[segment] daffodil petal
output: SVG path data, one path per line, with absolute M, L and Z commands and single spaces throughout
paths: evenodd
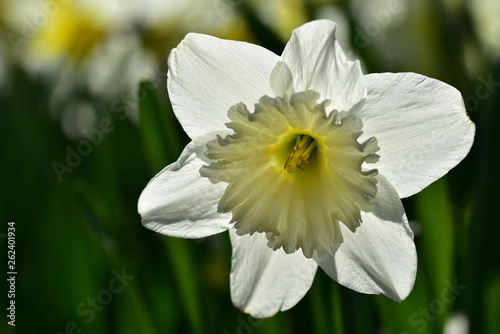
M 315 259 L 323 270 L 331 277 L 339 283 L 355 291 L 371 294 L 383 294 L 396 301 L 400 301 L 406 298 L 411 291 L 415 281 L 417 266 L 417 256 L 412 234 L 402 204 L 396 191 L 383 175 L 378 175 L 378 192 L 375 198 L 376 202 L 374 211 L 369 213 L 362 212 L 363 223 L 353 234 L 348 228 L 341 224 L 344 241 L 337 251 L 334 256 L 325 253 L 322 257 L 316 256 Z
M 233 246 L 232 269 L 230 278 L 232 302 L 243 311 L 257 318 L 269 317 L 280 311 L 288 310 L 299 302 L 308 291 L 313 281 L 317 267 L 316 261 L 307 258 L 299 251 L 287 255 L 282 249 L 274 251 L 267 246 L 267 239 L 263 233 L 254 233 L 252 236 L 248 235 L 240 236 L 236 234 L 235 229 L 230 229 L 230 238 Z
M 271 86 L 276 96 L 282 97 L 286 95 L 291 96 L 294 92 L 293 83 L 293 79 L 292 74 L 287 64 L 281 61 L 276 64 L 271 74 L 270 81 Z
M 375 166 L 383 175 L 389 179 L 402 198 L 413 195 L 444 175 L 467 155 L 473 142 L 475 127 L 467 115 L 460 92 L 455 88 L 440 81 L 412 73 L 383 73 L 365 75 L 368 89 L 368 97 L 362 109 L 354 113 L 363 120 L 363 134 L 359 140 L 375 136 L 380 147 L 380 160 Z
M 366 96 L 366 89 L 359 61 L 348 61 L 338 41 L 335 36 L 336 26 L 333 21 L 323 20 L 318 20 L 306 24 L 294 30 L 291 38 L 284 50 L 282 58 L 289 67 L 293 77 L 295 91 L 315 90 L 321 94 L 321 99 L 331 99 L 328 110 L 348 111 L 362 102 Z
M 184 40 L 171 53 L 169 57 L 168 87 L 169 95 L 176 116 L 188 135 L 193 139 L 208 132 L 224 129 L 224 123 L 230 121 L 226 114 L 230 107 L 240 102 L 251 106 L 264 95 L 273 95 L 270 80 L 271 73 L 280 58 L 267 49 L 247 43 L 220 39 L 206 35 L 196 34 L 188 34 Z
M 200 176 L 199 169 L 205 162 L 198 157 L 194 143 L 190 142 L 186 147 L 177 161 L 165 168 L 151 180 L 143 191 L 138 202 L 138 210 L 141 215 L 143 225 L 152 230 L 168 236 L 187 238 L 200 238 L 222 232 L 229 228 L 230 215 L 217 213 L 217 204 L 225 189 L 225 185 L 221 184 L 217 185 Z

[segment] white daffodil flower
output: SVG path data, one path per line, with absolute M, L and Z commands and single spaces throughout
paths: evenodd
M 336 26 L 332 21 L 320 20 L 306 24 L 294 31 L 281 56 L 255 45 L 190 33 L 170 55 L 168 89 L 175 114 L 192 141 L 184 150 L 178 161 L 168 166 L 150 181 L 139 199 L 138 207 L 144 226 L 165 235 L 186 238 L 200 238 L 228 230 L 233 249 L 230 283 L 232 299 L 235 305 L 255 317 L 266 317 L 293 307 L 310 288 L 318 265 L 337 282 L 355 291 L 371 294 L 383 294 L 396 301 L 406 298 L 412 289 L 416 277 L 417 259 L 413 237 L 400 198 L 413 195 L 445 174 L 466 156 L 473 142 L 475 127 L 467 116 L 460 92 L 445 83 L 414 73 L 386 73 L 363 75 L 358 62 L 348 61 L 335 37 Z

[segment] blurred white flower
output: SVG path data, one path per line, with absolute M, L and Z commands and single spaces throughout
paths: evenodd
M 470 329 L 469 320 L 466 314 L 461 312 L 457 312 L 450 315 L 446 320 L 444 325 L 443 334 L 468 334 Z
M 469 6 L 473 19 L 475 29 L 479 39 L 483 44 L 491 55 L 496 58 L 500 58 L 500 1 L 496 0 L 469 0 Z
M 153 52 L 162 60 L 168 53 L 171 48 L 175 47 L 184 36 L 190 32 L 206 33 L 220 37 L 241 40 L 247 40 L 251 38 L 246 22 L 239 14 L 239 1 L 211 0 L 146 0 L 141 2 L 135 1 L 127 2 L 125 5 L 131 21 L 135 23 L 142 37 L 145 47 Z
M 10 46 L 27 68 L 34 71 L 43 71 L 47 65 L 51 71 L 58 66 L 77 66 L 92 54 L 94 50 L 125 24 L 124 17 L 120 13 L 117 1 L 73 0 L 74 1 L 49 0 L 37 1 L 33 0 L 19 1 L 5 0 L 6 22 L 11 31 L 8 35 Z
M 298 0 L 277 0 L 273 1 L 261 0 L 250 0 L 248 2 L 256 12 L 260 20 L 272 30 L 273 30 L 282 41 L 287 41 L 290 37 L 291 31 L 295 28 L 307 22 L 307 18 L 306 11 L 304 7 L 304 1 Z M 237 2 L 241 2 L 244 0 L 240 0 Z
M 397 301 L 407 298 L 414 284 L 417 262 L 413 237 L 400 198 L 413 195 L 445 174 L 466 156 L 473 142 L 475 127 L 467 116 L 460 92 L 445 83 L 413 73 L 386 73 L 363 75 L 358 62 L 348 61 L 335 37 L 336 25 L 331 21 L 314 21 L 296 29 L 281 56 L 255 45 L 219 39 L 201 34 L 189 34 L 170 55 L 168 88 L 175 114 L 191 139 L 178 161 L 168 166 L 151 180 L 139 198 L 138 208 L 145 226 L 164 235 L 188 238 L 200 238 L 228 230 L 233 247 L 231 293 L 234 304 L 255 317 L 268 317 L 294 306 L 310 288 L 318 265 L 337 282 L 358 292 L 385 295 Z M 431 151 L 423 164 L 413 152 L 423 145 Z M 432 141 L 435 130 L 446 140 Z M 413 162 L 401 168 L 402 159 Z
M 64 133 L 69 137 L 76 139 L 83 136 L 82 131 L 89 128 L 111 107 L 113 102 L 123 94 L 134 95 L 141 80 L 150 78 L 158 68 L 157 60 L 143 47 L 140 37 L 131 25 L 130 15 L 117 0 L 98 1 L 94 0 L 74 0 L 70 1 L 54 0 L 33 0 L 19 1 L 6 0 L 8 37 L 11 50 L 17 57 L 18 62 L 28 73 L 41 79 L 47 84 L 51 93 L 49 106 L 52 116 L 59 119 Z M 127 113 L 138 119 L 137 104 L 128 103 Z M 81 121 L 83 114 L 93 116 L 84 118 L 85 122 Z
M 5 23 L 8 28 L 7 38 L 12 52 L 27 72 L 44 80 L 51 89 L 51 113 L 56 117 L 64 116 L 65 128 L 66 135 L 74 138 L 82 135 L 76 121 L 77 111 L 71 111 L 75 100 L 86 106 L 87 102 L 103 105 L 93 109 L 98 112 L 120 104 L 134 120 L 138 119 L 137 104 L 133 102 L 139 82 L 147 79 L 157 81 L 158 77 L 165 80 L 159 63 L 187 32 L 191 31 L 208 32 L 224 37 L 240 38 L 248 34 L 242 19 L 233 8 L 222 16 L 212 1 L 147 0 L 142 2 L 111 0 L 104 1 L 92 0 L 27 0 L 23 1 L 9 0 L 0 0 L 6 10 Z

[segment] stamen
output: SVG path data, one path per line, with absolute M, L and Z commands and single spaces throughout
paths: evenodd
M 313 152 L 317 145 L 315 140 L 311 137 L 307 135 L 297 135 L 295 145 L 291 149 L 291 153 L 287 157 L 285 161 L 284 168 L 288 173 L 292 173 L 296 167 L 303 171 L 305 170 L 300 166 L 301 163 L 310 164 L 308 160 Z

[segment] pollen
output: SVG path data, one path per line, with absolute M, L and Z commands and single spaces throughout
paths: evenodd
M 306 91 L 274 98 L 263 96 L 255 106 L 254 112 L 250 112 L 242 102 L 228 109 L 228 117 L 232 120 L 225 125 L 235 133 L 208 142 L 205 154 L 211 163 L 200 168 L 200 174 L 214 183 L 224 182 L 228 185 L 218 204 L 218 212 L 231 213 L 231 221 L 238 235 L 265 233 L 269 247 L 275 250 L 281 248 L 289 254 L 300 249 L 306 257 L 312 257 L 314 252 L 334 254 L 343 241 L 341 223 L 353 232 L 362 222 L 360 213 L 374 210 L 374 199 L 377 191 L 376 180 L 377 170 L 367 168 L 368 164 L 375 163 L 378 159 L 377 140 L 373 137 L 362 143 L 357 142 L 363 125 L 360 119 L 352 114 L 340 115 L 337 110 L 325 111 L 329 101 L 318 102 L 320 94 L 314 91 Z

